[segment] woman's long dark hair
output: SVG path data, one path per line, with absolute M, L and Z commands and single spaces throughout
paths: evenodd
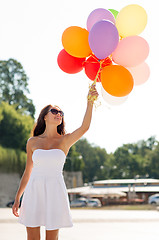
M 37 120 L 37 123 L 36 123 L 34 128 L 32 132 L 33 132 L 33 136 L 38 136 L 44 133 L 46 126 L 44 118 L 45 116 L 48 112 L 52 106 L 53 105 L 48 105 L 42 109 Z M 65 135 L 65 130 L 64 117 L 62 117 L 62 122 L 61 124 L 57 126 L 57 132 L 61 135 Z

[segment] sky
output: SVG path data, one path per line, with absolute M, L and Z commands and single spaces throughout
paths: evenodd
M 153 135 L 159 141 L 159 113 L 158 109 L 159 97 L 158 57 L 159 53 L 159 40 L 157 16 L 158 16 L 158 10 L 153 0 L 135 1 L 124 0 L 120 1 L 118 0 L 104 1 L 106 0 L 91 1 L 79 0 L 81 1 L 67 0 L 56 1 L 52 0 L 2 0 L 0 3 L 0 60 L 7 60 L 10 58 L 14 58 L 22 64 L 26 73 L 29 78 L 29 85 L 30 95 L 27 96 L 32 99 L 36 109 L 36 113 L 35 117 L 37 118 L 42 108 L 48 104 L 57 105 L 64 111 L 65 115 L 66 131 L 71 132 L 80 127 L 86 110 L 88 89 L 91 82 L 87 77 L 83 71 L 76 74 L 69 74 L 65 73 L 58 67 L 57 60 L 58 53 L 63 49 L 61 39 L 63 31 L 70 26 L 77 26 L 86 28 L 86 22 L 89 15 L 93 10 L 98 8 L 113 9 L 119 11 L 124 7 L 130 4 L 138 4 L 146 10 L 148 17 L 148 22 L 146 27 L 140 35 L 148 42 L 150 48 L 150 52 L 146 61 L 150 68 L 150 76 L 147 82 L 139 86 L 134 87 L 133 91 L 129 95 L 127 101 L 121 105 L 116 107 L 108 106 L 101 96 L 101 86 L 97 83 L 97 89 L 100 95 L 99 100 L 102 103 L 95 109 L 94 107 L 92 120 L 90 128 L 84 136 L 90 143 L 106 149 L 108 153 L 113 152 L 119 147 L 127 143 L 135 143 L 140 140 L 146 140 Z

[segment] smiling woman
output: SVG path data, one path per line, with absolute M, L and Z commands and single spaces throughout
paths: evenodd
M 55 115 L 59 113 L 58 112 L 57 107 L 59 110 L 59 107 L 58 106 L 54 106 L 57 108 L 53 108 L 52 105 L 48 105 L 42 109 L 37 121 L 37 122 L 34 128 L 33 132 L 33 136 L 37 136 L 43 133 L 46 127 L 45 119 L 44 118 L 47 113 L 50 112 Z M 64 117 L 63 119 L 64 115 L 64 114 L 60 109 L 60 112 L 62 112 L 62 116 L 61 115 L 60 113 L 61 118 L 62 117 L 62 122 L 61 123 L 61 124 L 57 126 L 57 132 L 61 135 L 65 135 L 65 130 Z
M 94 97 L 98 96 L 95 86 L 92 86 L 88 93 L 89 99 L 87 102 L 87 109 L 81 126 L 73 132 L 69 134 L 65 134 L 64 113 L 60 108 L 56 106 L 48 105 L 42 109 L 39 116 L 33 132 L 33 137 L 30 138 L 27 143 L 27 161 L 25 170 L 18 190 L 15 198 L 15 202 L 13 206 L 13 214 L 19 218 L 19 222 L 25 225 L 27 229 L 28 240 L 35 239 L 40 239 L 40 226 L 45 226 L 46 230 L 46 239 L 57 240 L 58 238 L 58 233 L 60 228 L 68 227 L 72 227 L 72 220 L 71 216 L 68 196 L 62 172 L 66 157 L 71 146 L 80 139 L 89 128 L 91 122 Z M 23 192 L 24 192 L 23 198 L 20 210 L 20 214 L 18 214 L 18 210 L 20 198 Z

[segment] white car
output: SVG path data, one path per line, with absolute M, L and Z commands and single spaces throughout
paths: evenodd
M 159 194 L 155 194 L 151 195 L 148 199 L 148 203 L 150 204 L 159 205 Z
M 71 207 L 85 207 L 87 205 L 87 201 L 86 201 L 82 199 L 78 199 L 71 201 L 70 206 Z
M 70 206 L 73 207 L 101 207 L 102 205 L 99 199 L 95 199 L 91 198 L 90 199 L 84 198 L 81 197 L 81 198 L 76 199 L 72 201 L 71 200 Z
M 93 199 L 88 199 L 87 206 L 90 207 L 101 207 L 102 205 L 99 199 L 95 199 L 91 198 Z

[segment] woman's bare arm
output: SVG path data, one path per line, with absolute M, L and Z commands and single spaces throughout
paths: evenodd
M 30 176 L 32 169 L 33 165 L 32 158 L 32 149 L 31 147 L 32 143 L 32 139 L 29 139 L 27 143 L 26 149 L 27 151 L 27 160 L 25 169 L 19 185 L 19 187 L 16 194 L 14 204 L 12 208 L 13 214 L 18 217 L 19 216 L 18 213 L 18 209 L 20 201 L 20 199 L 25 189 L 27 184 L 30 177 Z

